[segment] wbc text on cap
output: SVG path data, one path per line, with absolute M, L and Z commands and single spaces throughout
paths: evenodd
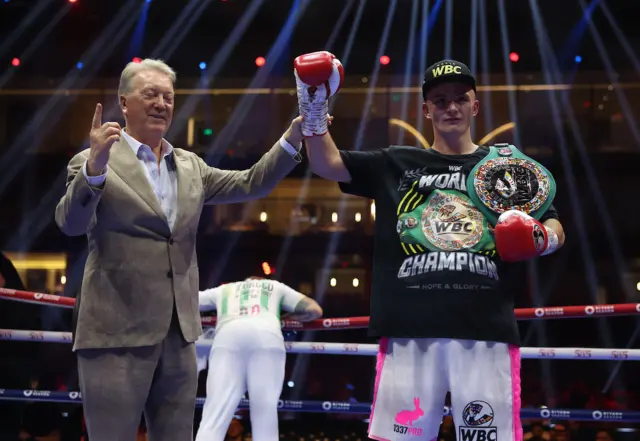
M 450 62 L 446 62 L 438 64 L 431 69 L 431 73 L 434 78 L 436 78 L 442 75 L 459 74 L 463 73 L 462 67 L 456 63 Z
M 442 82 L 457 81 L 463 82 L 471 86 L 471 87 L 475 92 L 476 88 L 475 79 L 469 68 L 463 63 L 453 60 L 442 60 L 432 65 L 425 71 L 423 85 L 422 84 L 423 97 L 426 101 L 426 95 L 429 89 Z

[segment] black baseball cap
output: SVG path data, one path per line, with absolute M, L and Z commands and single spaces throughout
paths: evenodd
M 447 82 L 461 82 L 469 85 L 476 92 L 476 83 L 475 78 L 468 67 L 463 63 L 453 60 L 442 60 L 430 66 L 425 72 L 422 87 L 422 92 L 423 98 L 425 101 L 428 90 L 437 85 Z

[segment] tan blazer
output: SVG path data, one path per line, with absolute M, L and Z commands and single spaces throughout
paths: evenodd
M 195 246 L 199 219 L 204 204 L 235 203 L 264 197 L 299 163 L 276 143 L 250 170 L 228 171 L 210 167 L 195 154 L 178 148 L 174 149 L 178 186 L 178 210 L 173 232 L 169 228 L 166 218 L 137 158 L 129 145 L 123 139 L 111 148 L 107 178 L 102 189 L 90 188 L 81 170 L 90 151 L 84 150 L 73 157 L 68 165 L 67 190 L 56 207 L 55 220 L 60 229 L 69 236 L 88 235 L 88 253 L 80 295 L 73 349 L 135 347 L 158 344 L 167 335 L 175 302 L 181 330 L 186 341 L 194 342 L 202 332 L 198 301 L 199 277 Z

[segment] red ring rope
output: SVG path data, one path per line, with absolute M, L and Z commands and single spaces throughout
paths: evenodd
M 591 305 L 549 307 L 537 308 L 520 308 L 514 310 L 517 320 L 530 320 L 554 318 L 583 318 L 588 317 L 636 315 L 640 314 L 640 303 L 630 303 L 626 304 L 613 304 Z M 284 330 L 330 330 L 359 329 L 369 327 L 369 316 L 359 316 L 361 317 L 329 318 L 316 320 L 304 323 L 286 320 L 282 322 Z M 0 288 L 0 298 L 44 305 L 73 308 L 75 304 L 74 298 L 48 294 Z M 202 325 L 207 326 L 215 326 L 216 317 L 202 317 Z
M 5 288 L 0 288 L 0 298 L 5 298 L 11 300 L 21 301 L 31 303 L 41 304 L 64 307 L 73 308 L 75 304 L 75 299 L 73 298 L 41 293 L 9 289 Z

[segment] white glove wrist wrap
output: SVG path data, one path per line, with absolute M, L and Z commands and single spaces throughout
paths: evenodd
M 309 92 L 310 86 L 300 81 L 296 72 L 296 78 L 297 94 L 300 113 L 303 119 L 301 126 L 302 134 L 307 137 L 322 135 L 328 132 L 328 103 L 326 87 L 323 85 L 318 86 L 313 94 Z
M 559 240 L 556 232 L 552 229 L 546 226 L 544 226 L 547 232 L 548 239 L 546 248 L 541 254 L 542 256 L 550 254 L 557 250 L 559 244 Z

